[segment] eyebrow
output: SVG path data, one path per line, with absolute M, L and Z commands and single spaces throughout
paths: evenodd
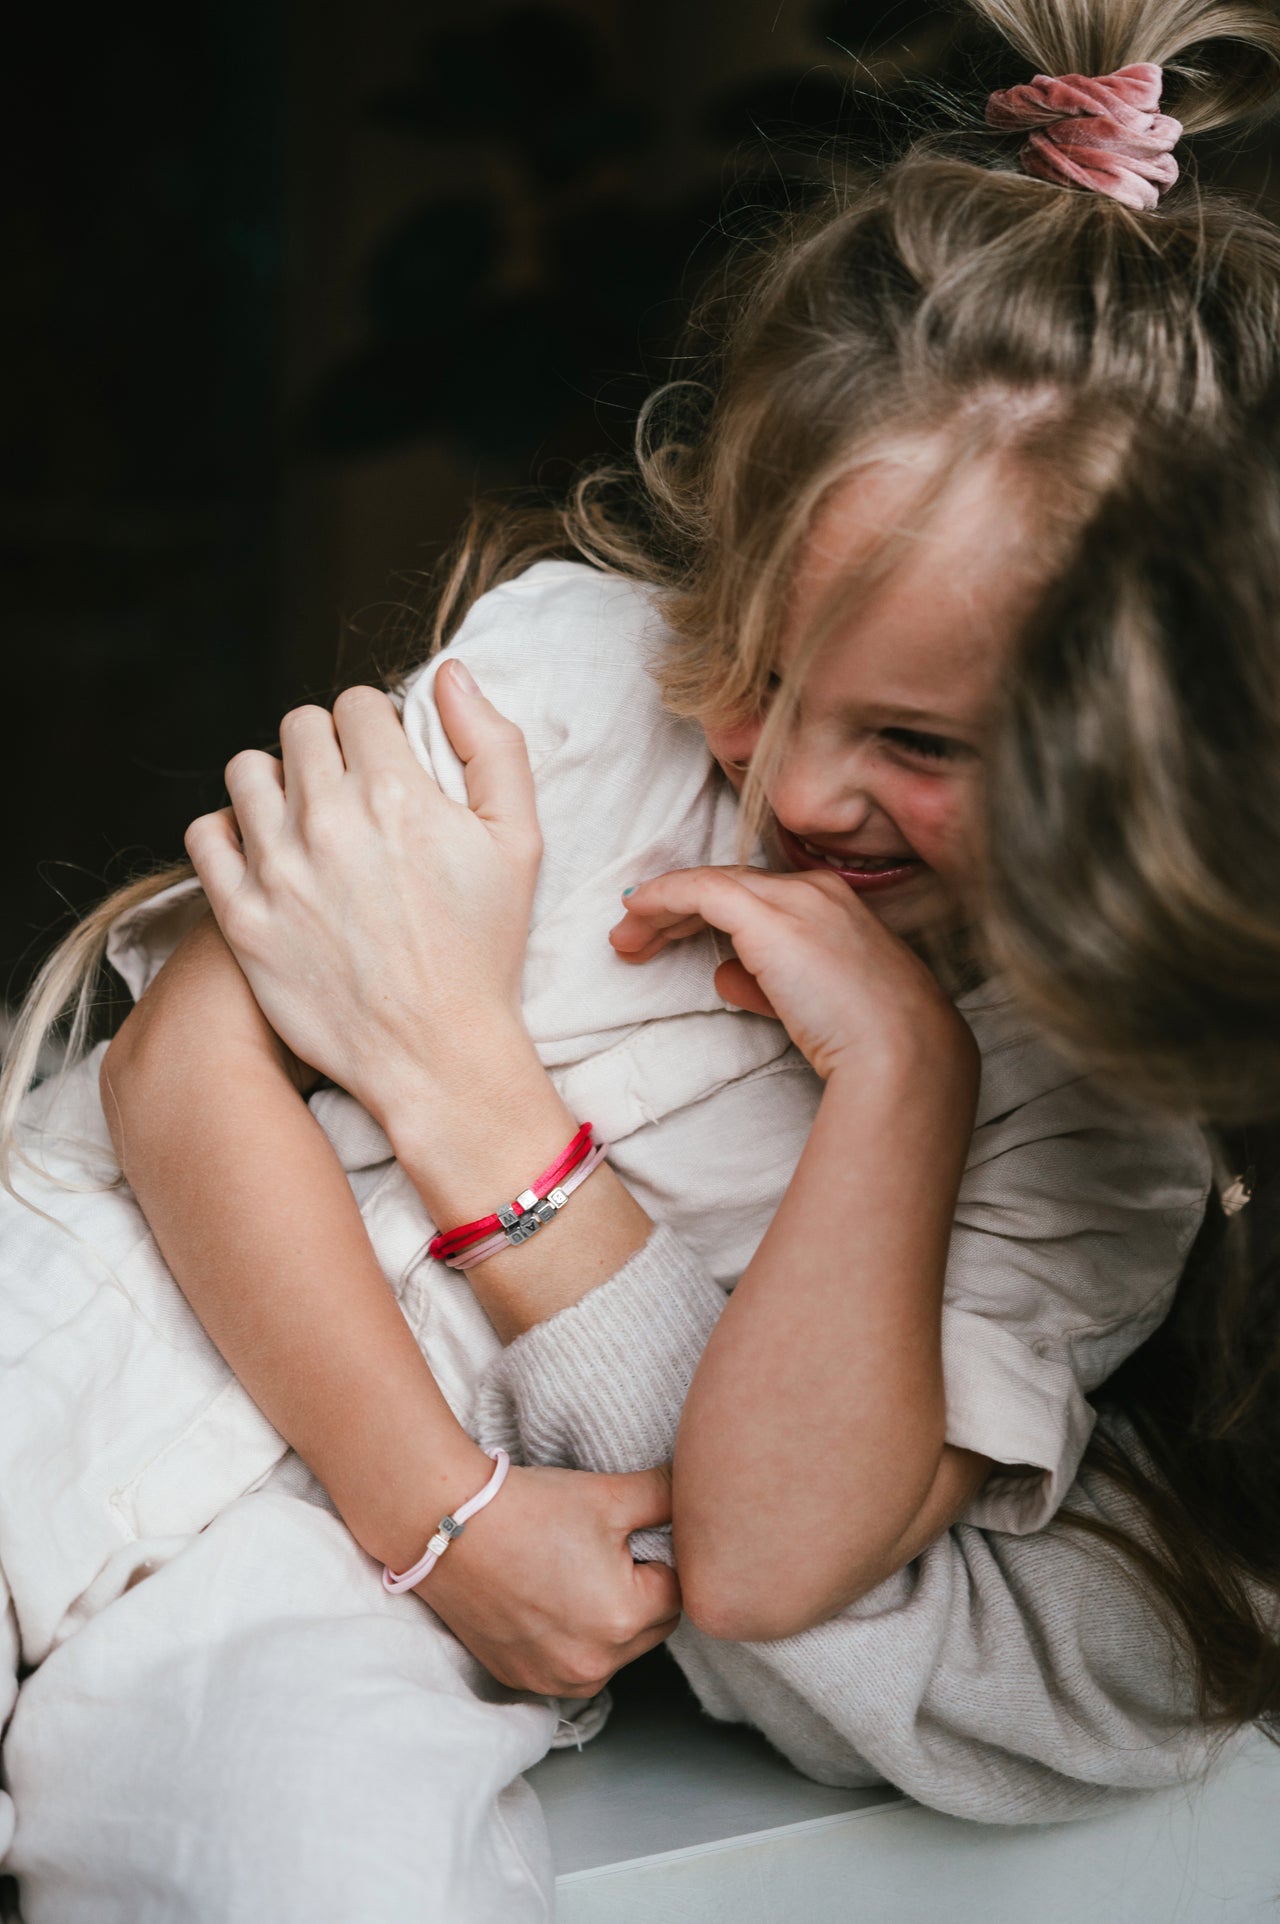
M 873 703 L 874 712 L 895 722 L 904 722 L 913 725 L 919 723 L 929 724 L 932 728 L 969 733 L 973 732 L 971 724 L 956 716 L 947 717 L 933 712 L 906 706 L 892 706 L 876 707 Z

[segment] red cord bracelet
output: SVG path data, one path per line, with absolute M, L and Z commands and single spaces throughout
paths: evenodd
M 510 1231 L 522 1216 L 527 1212 L 591 1153 L 593 1123 L 582 1123 L 562 1154 L 524 1191 L 510 1204 L 496 1212 L 448 1231 L 438 1233 L 429 1244 L 429 1255 L 441 1259 L 457 1254 L 471 1244 L 487 1238 L 500 1230 Z

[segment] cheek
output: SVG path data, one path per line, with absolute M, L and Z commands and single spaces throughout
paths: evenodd
M 970 871 L 975 853 L 976 785 L 965 779 L 942 777 L 906 777 L 888 809 L 901 832 L 924 862 L 944 876 L 959 876 Z
M 735 788 L 740 789 L 744 778 L 743 772 L 757 745 L 761 730 L 759 721 L 732 727 L 703 729 L 707 746 L 714 759 L 718 761 Z

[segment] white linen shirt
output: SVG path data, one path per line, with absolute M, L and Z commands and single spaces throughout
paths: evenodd
M 445 654 L 463 653 L 484 692 L 525 730 L 544 842 L 524 976 L 524 1016 L 541 1059 L 570 1109 L 612 1145 L 611 1161 L 646 1211 L 676 1231 L 727 1292 L 743 1271 L 778 1205 L 812 1124 L 822 1086 L 776 1022 L 729 1008 L 713 988 L 717 951 L 710 935 L 671 946 L 641 970 L 620 961 L 605 940 L 626 886 L 674 867 L 736 861 L 737 804 L 696 727 L 664 712 L 648 664 L 668 637 L 649 590 L 576 562 L 542 562 L 477 601 Z M 990 1477 L 963 1520 L 999 1531 L 1034 1532 L 1053 1515 L 1073 1478 L 1095 1418 L 1086 1397 L 1163 1319 L 1203 1212 L 1212 1168 L 1201 1131 L 1136 1108 L 1062 1062 L 993 981 L 957 1000 L 983 1055 L 976 1123 L 957 1202 L 941 1315 L 948 1442 L 1039 1473 Z M 69 1193 L 26 1173 L 23 1187 L 62 1229 L 0 1197 L 0 1552 L 31 1663 L 112 1596 L 112 1555 L 133 1536 L 179 1542 L 268 1475 L 287 1448 L 228 1371 L 173 1284 L 127 1190 Z M 474 1433 L 477 1385 L 502 1348 L 464 1278 L 425 1254 L 435 1228 L 375 1121 L 345 1092 L 327 1087 L 309 1099 L 349 1178 L 384 1272 L 455 1413 Z M 50 1173 L 83 1183 L 115 1166 L 96 1088 L 100 1052 L 28 1098 L 25 1115 Z M 108 956 L 136 998 L 204 906 L 198 885 L 185 882 L 119 920 Z M 439 657 L 413 675 L 402 708 L 409 743 L 451 798 L 465 802 L 465 782 L 431 698 Z

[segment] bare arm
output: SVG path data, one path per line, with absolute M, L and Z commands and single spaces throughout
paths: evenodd
M 250 1394 L 325 1485 L 354 1536 L 376 1559 L 401 1569 L 416 1561 L 437 1519 L 487 1482 L 493 1464 L 455 1421 L 382 1275 L 344 1173 L 300 1093 L 315 1080 L 270 1029 L 214 923 L 209 919 L 191 932 L 133 1011 L 103 1060 L 102 1096 L 120 1161 L 179 1286 Z M 663 1639 L 678 1618 L 678 1588 L 670 1570 L 633 1564 L 627 1547 L 630 1531 L 669 1519 L 669 1479 L 662 1469 L 614 1476 L 522 1467 L 512 1471 L 499 1501 L 482 1512 L 422 1587 L 435 1610 L 502 1683 L 557 1695 L 592 1695 L 617 1668 Z
M 192 931 L 127 1019 L 104 1057 L 101 1079 L 104 1108 L 122 1167 L 172 1272 L 207 1330 L 255 1401 L 315 1471 L 363 1547 L 398 1567 L 420 1554 L 423 1516 L 447 1510 L 459 1491 L 483 1483 L 491 1465 L 458 1425 L 439 1391 L 380 1270 L 342 1168 L 301 1096 L 318 1078 L 293 1058 L 265 1021 L 234 959 L 210 916 Z
M 786 1635 L 832 1616 L 918 1555 L 963 1513 L 992 1468 L 991 1458 L 946 1444 L 940 1337 L 941 1294 L 952 1215 L 972 1118 L 974 1063 L 966 1050 L 948 1052 L 945 1029 L 920 1035 L 915 1056 L 831 1085 L 784 1202 L 712 1334 L 689 1393 L 675 1457 L 673 1522 L 685 1610 L 701 1629 L 739 1641 Z M 608 1273 L 591 1256 L 604 1234 L 627 1237 L 626 1190 L 601 1170 L 545 1235 L 470 1272 L 471 1286 L 508 1340 L 584 1295 Z M 481 1101 L 460 1107 L 456 1130 L 432 1136 L 429 1153 L 416 1148 L 412 1117 L 388 1117 L 399 1156 L 437 1220 L 460 1220 L 534 1165 L 488 1124 L 489 1108 Z M 519 1081 L 521 1115 L 544 1130 L 539 1148 L 566 1134 L 567 1116 L 542 1069 L 531 1062 Z M 487 1166 L 490 1190 L 476 1186 L 476 1169 Z

